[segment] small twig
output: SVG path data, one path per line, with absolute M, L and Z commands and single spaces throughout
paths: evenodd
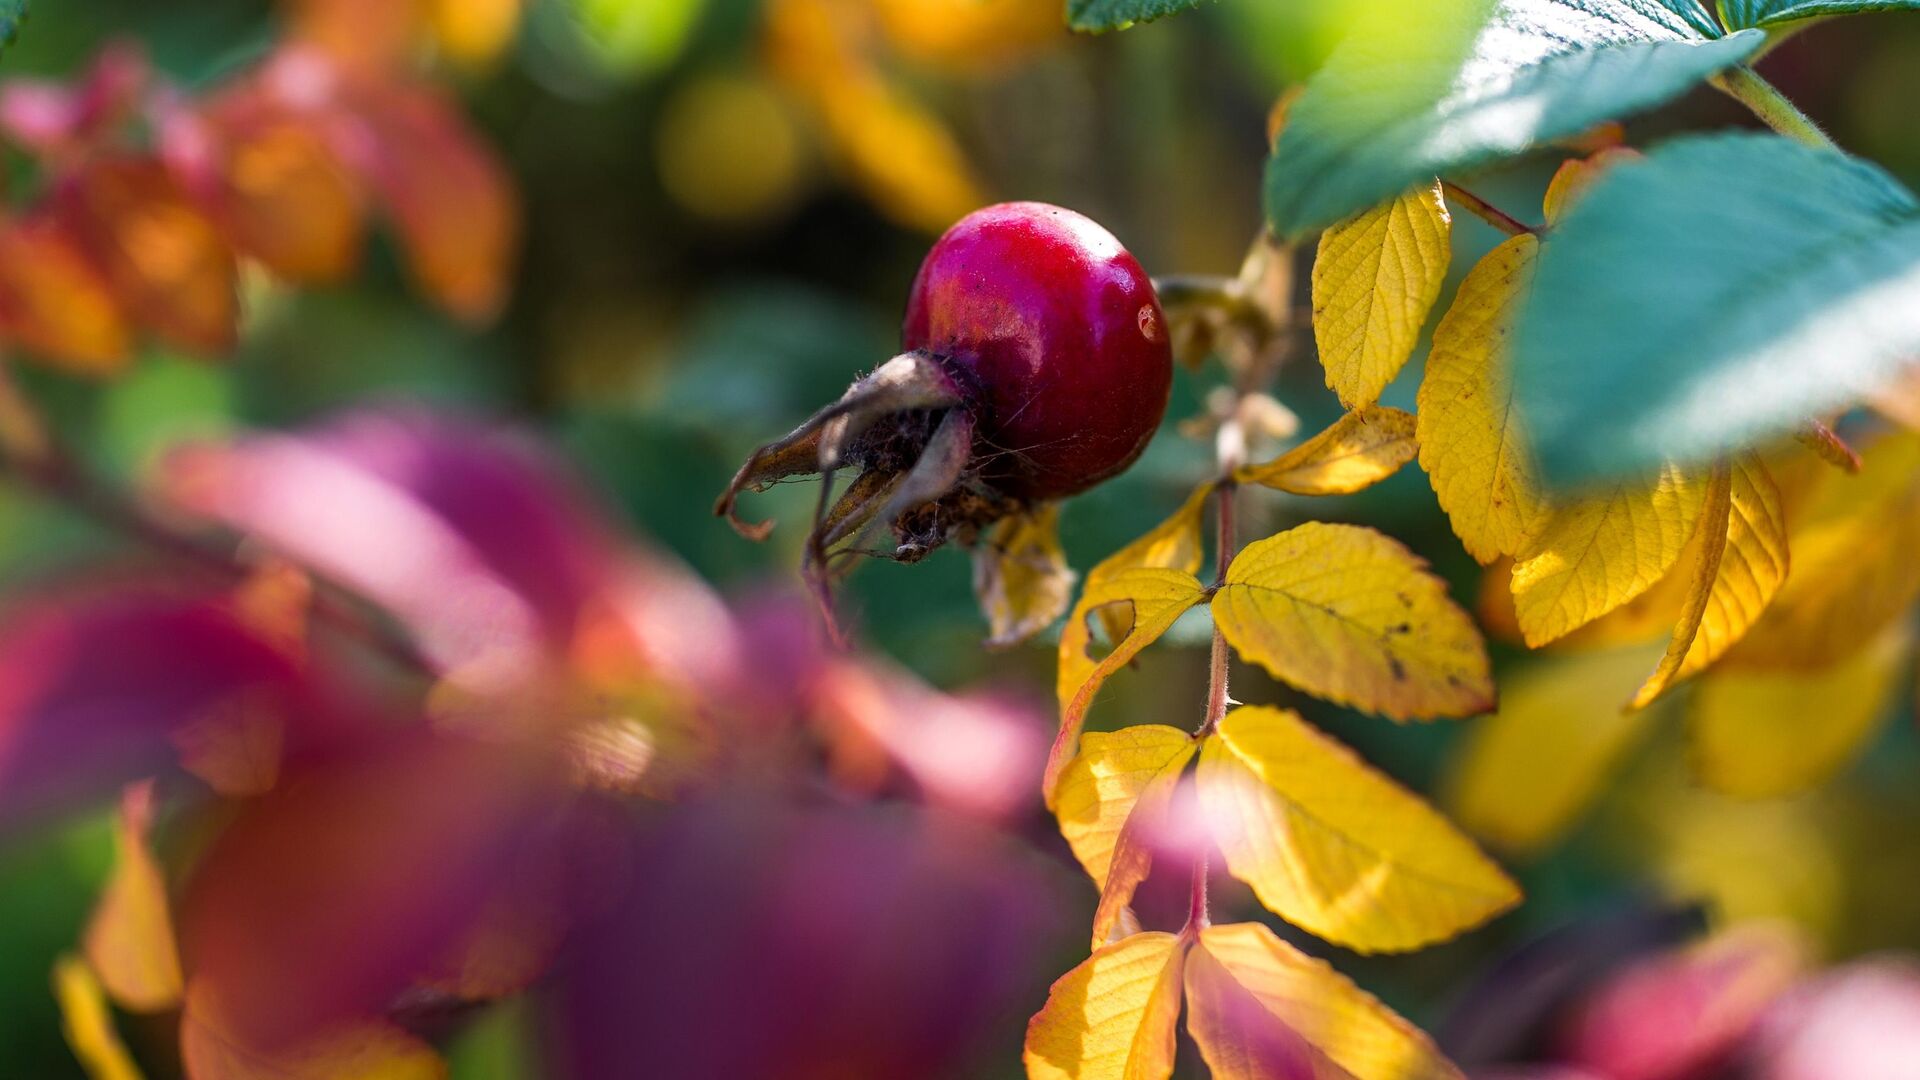
M 1776 132 L 1815 148 L 1834 150 L 1839 149 L 1831 138 L 1789 99 L 1750 67 L 1743 65 L 1726 70 L 1710 79 L 1713 86 L 1747 107 L 1756 117 Z
M 1537 235 L 1540 230 L 1513 217 L 1474 193 L 1450 181 L 1442 180 L 1442 188 L 1449 202 L 1461 206 L 1493 227 L 1511 236 L 1526 235 Z

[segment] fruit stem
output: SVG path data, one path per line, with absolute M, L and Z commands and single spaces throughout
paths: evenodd
M 1745 106 L 1759 119 L 1776 132 L 1815 148 L 1837 150 L 1837 146 L 1827 134 L 1789 99 L 1749 66 L 1741 65 L 1727 70 L 1709 79 L 1712 85 Z
M 1511 236 L 1528 235 L 1537 235 L 1539 230 L 1506 213 L 1486 200 L 1451 181 L 1442 180 L 1441 184 L 1448 202 L 1461 206 L 1493 227 Z

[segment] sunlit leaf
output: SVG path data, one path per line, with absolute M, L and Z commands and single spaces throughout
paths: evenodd
M 1532 297 L 1514 329 L 1515 390 L 1547 478 L 1566 484 L 1615 477 L 1667 461 L 1699 462 L 1790 432 L 1807 418 L 1856 403 L 1903 372 L 1920 350 L 1920 203 L 1887 173 L 1870 163 L 1773 135 L 1727 134 L 1678 139 L 1652 151 L 1644 162 L 1616 165 L 1569 211 L 1542 252 Z
M 1530 647 L 1544 645 L 1612 611 L 1658 583 L 1675 563 L 1691 534 L 1703 503 L 1705 485 L 1698 479 L 1670 465 L 1649 478 L 1621 482 L 1557 506 L 1547 524 L 1520 553 L 1514 567 L 1512 584 L 1519 624 Z
M 869 0 L 890 47 L 904 59 L 962 73 L 998 70 L 1045 47 L 1068 39 L 1057 4 L 1027 0 Z
M 371 1018 L 332 1027 L 317 1035 L 286 1046 L 266 1047 L 250 1043 L 229 1024 L 221 1003 L 209 987 L 197 981 L 189 986 L 180 1027 L 180 1054 L 190 1080 L 256 1080 L 267 1075 L 279 1080 L 339 1080 L 346 1076 L 361 1080 L 443 1080 L 449 1075 L 446 1063 L 428 1044 L 389 1021 Z
M 1175 1026 L 1180 1009 L 1185 943 L 1170 933 L 1141 933 L 1102 948 L 1053 984 L 1044 1008 L 1031 1019 L 1027 1030 L 1024 1059 L 1029 1080 L 1163 1080 L 1171 1074 L 1176 1048 Z
M 1132 568 L 1162 568 L 1197 574 L 1203 564 L 1202 519 L 1208 498 L 1214 493 L 1215 485 L 1210 482 L 1197 487 L 1175 513 L 1148 532 L 1106 558 L 1088 573 L 1088 586 Z M 1110 641 L 1118 641 L 1124 637 L 1130 624 L 1130 614 L 1109 609 L 1094 612 Z
M 1202 746 L 1198 777 L 1200 803 L 1231 873 L 1251 886 L 1263 904 L 1287 920 L 1331 942 L 1363 952 L 1405 951 L 1447 939 L 1494 916 L 1520 901 L 1518 889 L 1501 870 L 1429 805 L 1371 768 L 1354 753 L 1286 710 L 1245 705 L 1231 712 Z
M 1186 966 L 1190 1030 L 1217 1080 L 1271 1080 L 1282 1077 L 1323 1077 L 1324 1073 L 1287 1066 L 1322 1058 L 1353 1077 L 1368 1080 L 1464 1080 L 1460 1070 L 1445 1058 L 1426 1035 L 1321 960 L 1305 955 L 1259 923 L 1211 926 L 1201 931 Z M 1264 1029 L 1281 1029 L 1312 1052 L 1296 1056 L 1285 1051 L 1296 1049 Z M 1279 1061 L 1265 1058 L 1274 1049 L 1283 1051 Z
M 102 986 L 81 958 L 64 954 L 56 960 L 52 974 L 53 990 L 62 1015 L 62 1028 L 67 1042 L 91 1080 L 142 1080 L 142 1075 L 113 1026 L 113 1021 Z
M 1716 469 L 1709 483 L 1696 538 L 1691 543 L 1698 551 L 1692 567 L 1683 559 L 1673 572 L 1690 574 L 1692 583 L 1668 650 L 1653 673 L 1635 694 L 1631 705 L 1642 708 L 1677 682 L 1708 667 L 1736 643 L 1759 618 L 1787 577 L 1789 564 L 1787 524 L 1779 493 L 1760 458 L 1750 453 Z
M 1733 29 L 1752 27 L 1775 27 L 1798 20 L 1880 11 L 1920 11 L 1920 0 L 1719 0 L 1718 7 L 1726 26 Z
M 1164 816 L 1180 774 L 1198 750 L 1198 743 L 1187 733 L 1171 727 L 1150 725 L 1130 727 L 1113 733 L 1090 733 L 1083 738 L 1080 753 L 1062 772 L 1053 801 L 1063 836 L 1102 893 L 1091 934 L 1096 947 L 1105 942 L 1136 888 L 1151 868 L 1153 854 L 1146 833 Z
M 1612 166 L 1642 160 L 1644 156 L 1638 151 L 1628 147 L 1611 147 L 1601 150 L 1588 157 L 1568 160 L 1558 168 L 1551 179 L 1543 200 L 1543 211 L 1548 227 L 1555 226 L 1575 201 L 1579 198 Z
M 1075 30 L 1095 32 L 1123 28 L 1132 24 L 1149 21 L 1199 6 L 1204 0 L 1068 0 L 1067 15 L 1070 26 Z
M 1169 629 L 1180 615 L 1206 598 L 1206 591 L 1189 572 L 1159 568 L 1136 568 L 1099 580 L 1091 579 L 1062 634 L 1059 653 L 1057 692 L 1061 714 L 1061 728 L 1049 756 L 1044 787 L 1050 806 L 1054 798 L 1059 776 L 1074 753 L 1085 716 L 1095 694 L 1108 677 Z M 1087 652 L 1093 638 L 1087 616 L 1106 605 L 1129 604 L 1132 613 L 1130 629 L 1105 657 L 1096 661 Z
M 1820 668 L 1851 656 L 1909 609 L 1920 592 L 1920 560 L 1912 556 L 1920 547 L 1920 436 L 1900 431 L 1863 447 L 1863 471 L 1854 476 L 1823 468 L 1804 506 L 1795 507 L 1789 534 L 1793 570 L 1764 614 L 1725 659 L 1725 665 L 1747 668 Z
M 1325 431 L 1267 464 L 1243 467 L 1235 473 L 1235 480 L 1302 495 L 1344 494 L 1359 491 L 1389 477 L 1415 456 L 1415 417 L 1400 410 L 1378 406 L 1364 406 L 1343 416 Z
M 1758 31 L 1725 36 L 1694 0 L 1432 0 L 1378 5 L 1371 23 L 1355 32 L 1312 79 L 1294 106 L 1267 168 L 1266 211 L 1275 227 L 1291 236 L 1330 224 L 1438 175 L 1448 176 L 1654 106 L 1751 55 L 1765 39 Z
M 183 981 L 164 875 L 148 841 L 155 811 L 153 783 L 143 782 L 130 785 L 123 794 L 116 830 L 116 863 L 85 931 L 82 946 L 88 965 L 117 1003 L 133 1012 L 159 1012 L 179 1005 Z
M 1525 234 L 1506 241 L 1483 258 L 1461 283 L 1451 307 L 1437 326 L 1418 396 L 1417 430 L 1421 464 L 1465 549 L 1484 565 L 1503 555 L 1517 555 L 1547 523 L 1550 511 L 1536 480 L 1519 413 L 1513 408 L 1506 340 L 1514 316 L 1530 285 L 1540 242 Z
M 1321 236 L 1312 272 L 1313 329 L 1327 383 L 1349 409 L 1373 403 L 1411 355 L 1429 312 L 1445 279 L 1451 255 L 1451 220 L 1438 182 L 1430 182 L 1330 228 Z
M 1822 783 L 1855 758 L 1879 729 L 1892 704 L 1911 645 L 1911 636 L 1897 628 L 1827 668 L 1773 672 L 1716 669 L 1701 678 L 1690 702 L 1688 718 L 1694 768 L 1702 780 L 1717 790 L 1746 798 L 1771 798 L 1793 794 Z
M 1054 623 L 1069 607 L 1075 576 L 1067 564 L 1058 539 L 1059 503 L 1047 503 L 1033 511 L 1004 518 L 983 537 L 973 553 L 973 590 L 990 625 L 989 647 L 1007 647 L 1028 639 Z
M 1502 682 L 1499 711 L 1474 723 L 1448 775 L 1446 804 L 1463 827 L 1503 850 L 1527 854 L 1546 848 L 1568 830 L 1601 792 L 1616 766 L 1653 722 L 1652 713 L 1623 711 L 1620 704 L 1642 679 L 1658 650 L 1645 647 L 1539 658 Z
M 1218 626 L 1235 650 L 1279 678 L 1321 697 L 1398 719 L 1473 715 L 1492 705 L 1493 692 L 1484 645 L 1469 616 L 1448 597 L 1446 587 L 1407 548 L 1375 531 L 1352 525 L 1308 523 L 1247 546 L 1234 560 L 1211 608 Z

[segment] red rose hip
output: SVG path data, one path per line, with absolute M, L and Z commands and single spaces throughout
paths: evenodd
M 1080 213 L 1029 201 L 991 206 L 967 216 L 936 242 L 916 276 L 906 312 L 902 351 L 786 437 L 762 447 L 744 465 L 715 508 L 747 536 L 763 537 L 769 525 L 747 525 L 733 515 L 737 495 L 794 475 L 819 471 L 831 480 L 839 468 L 858 468 L 859 475 L 836 500 L 826 490 L 808 543 L 807 576 L 824 602 L 835 564 L 858 553 L 914 561 L 951 538 L 971 544 L 983 527 L 1051 500 L 1082 491 L 1122 471 L 1138 457 L 1162 420 L 1171 387 L 1172 356 L 1162 310 L 1149 277 L 1110 233 Z M 882 526 L 893 533 L 892 551 L 878 551 L 867 534 Z
M 1042 500 L 1077 493 L 1127 468 L 1150 441 L 1167 406 L 1172 374 L 1170 347 L 1161 308 L 1147 273 L 1107 230 L 1080 214 L 1047 204 L 1024 202 L 991 206 L 966 217 L 937 242 L 919 270 L 908 304 L 903 345 L 932 356 L 960 383 L 976 421 L 975 445 L 1003 456 L 983 464 L 984 476 L 1010 497 Z

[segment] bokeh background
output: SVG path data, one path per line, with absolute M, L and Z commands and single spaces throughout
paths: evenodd
M 248 427 L 293 425 L 364 401 L 425 400 L 527 423 L 550 436 L 621 516 L 727 590 L 789 578 L 802 531 L 784 527 L 762 546 L 736 538 L 709 510 L 737 462 L 894 351 L 901 307 L 918 260 L 938 230 L 976 204 L 1014 198 L 1056 201 L 1105 222 L 1153 272 L 1232 273 L 1260 225 L 1257 194 L 1270 104 L 1323 57 L 1339 25 L 1330 7 L 1227 0 L 1148 30 L 1079 38 L 1063 30 L 1057 1 L 907 0 L 533 0 L 514 48 L 484 65 L 451 65 L 451 81 L 519 184 L 526 238 L 509 307 L 493 328 L 474 332 L 423 306 L 378 238 L 366 270 L 343 288 L 250 294 L 243 348 L 218 365 L 156 351 L 111 385 L 33 370 L 21 374 L 67 436 L 109 474 L 130 481 L 176 440 Z M 1783 915 L 1803 925 L 1828 958 L 1920 943 L 1920 830 L 1912 694 L 1902 693 L 1876 743 L 1834 783 L 1794 800 L 1741 803 L 1692 786 L 1683 740 L 1670 722 L 1632 756 L 1596 809 L 1558 846 L 1515 865 L 1529 898 L 1520 911 L 1454 943 L 1402 958 L 1337 957 L 1338 966 L 1418 1022 L 1433 1023 L 1488 957 L 1544 928 L 1645 895 L 1698 899 L 1727 916 Z M 52 958 L 73 943 L 111 858 L 107 812 L 0 840 L 0 1072 L 15 1077 L 77 1076 L 46 981 Z M 1763 68 L 1846 146 L 1920 186 L 1920 19 L 1866 16 L 1811 30 L 1768 59 Z M 65 0 L 37 3 L 0 76 L 71 76 L 107 41 L 130 37 L 186 86 L 211 83 L 267 49 L 279 11 L 257 0 Z M 943 687 L 991 684 L 1046 702 L 1053 682 L 1050 644 L 986 653 L 963 553 L 945 550 L 919 566 L 868 565 L 847 591 L 863 639 Z M 1207 469 L 1208 449 L 1174 430 L 1202 407 L 1217 370 L 1181 373 L 1163 434 L 1130 473 L 1069 504 L 1063 521 L 1069 558 L 1082 569 L 1160 520 Z M 1459 549 L 1416 467 L 1355 498 L 1308 501 L 1249 494 L 1250 536 L 1310 517 L 1366 522 L 1410 543 L 1470 598 L 1480 573 Z M 1424 792 L 1440 790 L 1465 723 L 1399 726 L 1306 700 L 1248 670 L 1235 676 L 1239 700 L 1294 704 L 1382 768 Z M 0 486 L 0 585 L 17 593 L 112 551 L 113 539 L 11 487 Z M 1206 679 L 1199 630 L 1117 678 L 1093 715 L 1096 727 L 1198 721 Z M 467 1030 L 451 1050 L 458 1077 L 528 1076 L 527 1030 L 509 1012 Z M 1737 108 L 1705 90 L 1627 129 L 1636 143 L 1681 128 L 1745 123 Z M 1556 159 L 1543 157 L 1473 183 L 1507 208 L 1534 209 Z M 1277 391 L 1312 431 L 1337 413 L 1306 350 Z M 812 489 L 788 484 L 753 500 L 748 512 L 796 521 L 811 510 Z M 1031 1006 L 1075 959 L 1076 930 L 1033 960 Z M 1454 281 L 1500 236 L 1464 215 L 1455 228 Z M 1021 1014 L 979 1075 L 1017 1076 Z M 1062 858 L 1058 870 L 1074 927 L 1096 899 Z M 1247 896 L 1225 888 L 1215 919 L 1261 917 Z M 1414 384 L 1403 378 L 1385 401 L 1411 409 Z M 1497 646 L 1503 676 L 1529 661 Z

